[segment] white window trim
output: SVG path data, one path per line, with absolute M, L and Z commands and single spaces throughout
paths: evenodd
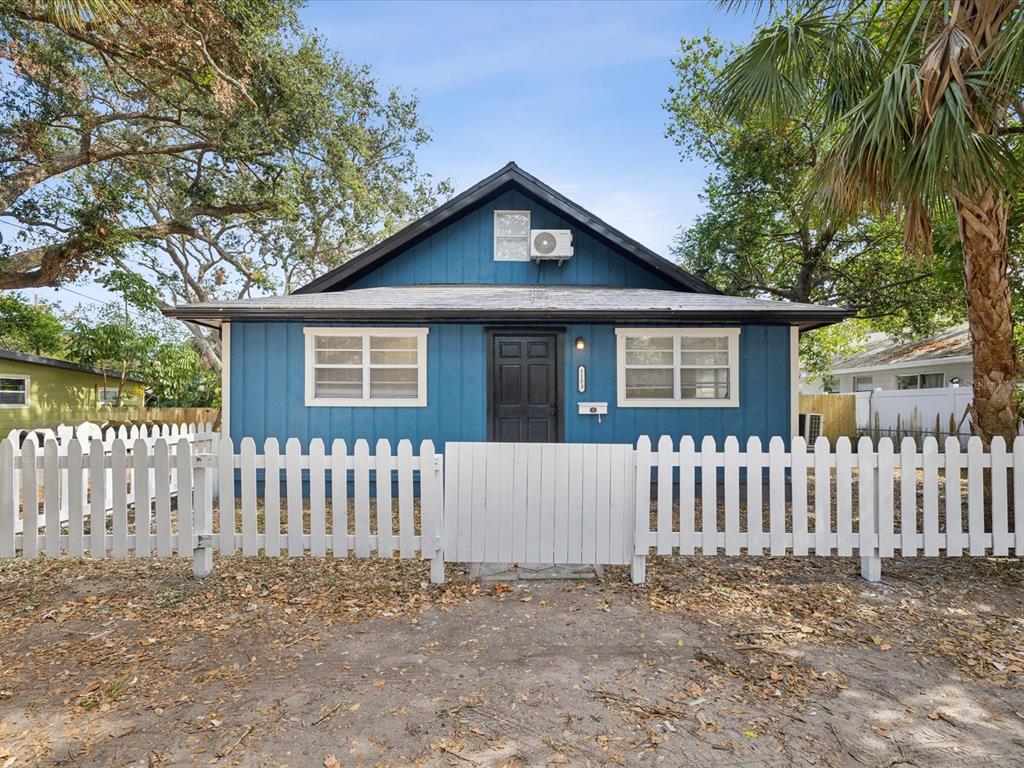
M 0 373 L 0 378 L 5 379 L 19 379 L 24 382 L 25 396 L 25 400 L 24 404 L 6 404 L 0 403 L 0 409 L 19 409 L 28 408 L 31 403 L 31 376 L 20 374 L 12 374 Z
M 530 235 L 532 223 L 531 212 L 528 210 L 495 210 L 493 216 L 493 232 L 492 255 L 494 261 L 509 262 L 526 262 L 530 261 Z M 525 237 L 527 246 L 525 259 L 498 259 L 498 232 L 497 221 L 500 214 L 514 214 L 525 215 L 527 218 L 527 232 Z
M 304 331 L 305 341 L 305 406 L 313 407 L 427 407 L 427 338 L 429 328 L 399 327 L 305 327 Z M 314 340 L 316 336 L 364 336 L 364 366 L 364 398 L 315 397 L 314 357 Z M 367 348 L 370 336 L 417 337 L 418 398 L 384 398 L 370 399 L 369 394 L 369 371 L 372 366 L 369 362 Z
M 617 403 L 619 408 L 719 408 L 739 406 L 739 344 L 740 328 L 731 327 L 711 328 L 707 327 L 687 328 L 655 328 L 631 327 L 614 329 L 617 339 L 616 369 L 617 373 Z M 719 337 L 724 336 L 728 339 L 730 394 L 729 398 L 655 399 L 626 399 L 625 338 L 633 336 L 688 336 Z M 673 364 L 675 391 L 679 392 L 680 350 L 678 344 L 673 344 Z

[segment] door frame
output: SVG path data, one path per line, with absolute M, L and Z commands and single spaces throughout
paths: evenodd
M 565 327 L 534 327 L 497 326 L 484 328 L 487 348 L 486 402 L 487 434 L 487 442 L 494 442 L 494 419 L 495 411 L 493 397 L 494 375 L 494 337 L 504 335 L 529 336 L 553 336 L 555 340 L 555 369 L 556 385 L 555 389 L 556 407 L 555 423 L 556 427 L 556 442 L 565 442 L 565 424 L 566 420 L 564 387 Z

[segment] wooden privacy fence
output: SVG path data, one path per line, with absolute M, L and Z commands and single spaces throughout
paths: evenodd
M 661 437 L 655 450 L 646 436 L 633 445 L 447 443 L 444 458 L 425 440 L 416 455 L 410 442 L 367 444 L 312 440 L 307 453 L 291 438 L 282 453 L 276 440 L 266 440 L 260 453 L 248 437 L 236 448 L 229 439 L 198 432 L 167 438 L 47 441 L 39 451 L 33 442 L 0 441 L 0 557 L 72 554 L 192 557 L 197 576 L 210 573 L 214 548 L 225 554 L 429 558 L 432 580 L 443 580 L 443 561 L 498 562 L 630 563 L 634 581 L 643 582 L 648 554 L 861 556 L 863 576 L 878 581 L 883 557 L 1024 554 L 1024 438 L 1017 438 L 1010 451 L 998 437 L 986 453 L 975 437 L 964 452 L 954 437 L 940 454 L 936 440 L 926 439 L 920 452 L 910 437 L 896 451 L 891 441 L 860 440 L 855 453 L 849 439 L 840 439 L 833 450 L 824 437 L 810 451 L 802 439 L 771 439 L 766 451 L 755 437 L 742 450 L 734 437 L 723 443 Z

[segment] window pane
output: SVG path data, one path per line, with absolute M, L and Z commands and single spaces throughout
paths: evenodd
M 5 405 L 24 405 L 26 401 L 25 400 L 25 392 L 20 392 L 0 391 L 0 404 Z
M 626 365 L 665 365 L 670 366 L 674 365 L 673 354 L 673 337 L 626 337 Z
M 703 350 L 728 350 L 728 337 L 681 337 L 681 349 L 694 351 Z
M 853 379 L 853 388 L 854 392 L 869 391 L 873 390 L 873 377 L 869 376 L 855 376 Z
M 914 389 L 918 389 L 918 375 L 909 375 L 907 376 L 897 376 L 897 389 L 903 390 Z
M 21 378 L 0 378 L 0 391 L 5 392 L 25 392 L 25 380 Z
M 529 237 L 520 238 L 500 237 L 496 240 L 494 260 L 505 261 L 529 261 Z
M 674 398 L 673 383 L 673 373 L 672 368 L 666 369 L 629 369 L 625 370 L 626 394 L 626 399 L 670 399 Z
M 316 336 L 315 341 L 315 362 L 319 364 L 332 364 L 336 365 L 345 364 L 362 365 L 362 337 L 356 336 Z
M 363 369 L 359 368 L 342 369 L 326 368 L 315 369 L 315 397 L 363 398 L 362 386 Z
M 683 351 L 681 354 L 681 364 L 685 366 L 724 366 L 728 365 L 728 351 Z
M 921 388 L 940 388 L 944 386 L 944 375 L 941 373 L 930 373 L 926 374 L 922 374 L 920 384 Z
M 406 364 L 415 365 L 418 361 L 418 337 L 370 337 L 370 362 L 374 364 Z
M 682 369 L 681 374 L 681 398 L 686 399 L 717 399 L 729 397 L 729 369 Z
M 370 371 L 370 399 L 385 398 L 416 398 L 418 394 L 418 370 L 410 368 L 375 368 Z
M 528 237 L 530 228 L 530 217 L 529 212 L 505 212 L 496 214 L 495 227 L 495 233 L 497 237 Z

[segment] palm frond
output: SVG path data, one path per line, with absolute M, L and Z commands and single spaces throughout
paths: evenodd
M 877 62 L 877 50 L 855 19 L 814 13 L 800 15 L 780 21 L 759 31 L 752 42 L 727 64 L 716 83 L 715 96 L 728 116 L 741 118 L 754 108 L 778 119 L 786 119 L 796 113 L 815 108 L 811 103 L 824 98 L 826 107 L 832 114 L 840 114 L 856 101 L 869 82 Z
M 62 29 L 72 31 L 81 31 L 96 23 L 112 23 L 134 12 L 130 0 L 32 0 L 26 4 L 36 12 L 44 14 L 56 26 Z

